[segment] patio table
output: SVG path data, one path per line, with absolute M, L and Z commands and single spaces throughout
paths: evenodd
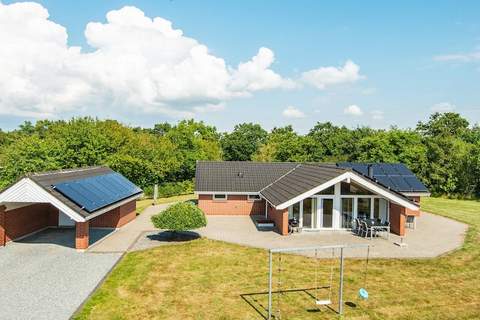
M 387 234 L 387 238 L 389 241 L 390 227 L 390 226 L 377 221 L 376 219 L 364 219 L 366 220 L 362 220 L 367 224 L 367 226 L 370 230 L 370 239 L 373 239 L 373 233 L 380 232 L 386 232 Z

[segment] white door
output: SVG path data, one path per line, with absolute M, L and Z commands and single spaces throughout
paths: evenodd
M 75 221 L 69 217 L 69 216 L 64 213 L 60 211 L 59 214 L 59 219 L 58 223 L 60 227 L 71 227 L 75 226 Z

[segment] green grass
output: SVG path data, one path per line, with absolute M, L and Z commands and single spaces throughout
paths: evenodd
M 157 199 L 157 204 L 161 204 L 174 202 L 183 201 L 193 200 L 197 197 L 193 194 L 186 194 L 188 195 L 183 195 L 170 197 L 162 198 Z M 137 201 L 137 215 L 141 214 L 146 208 L 152 205 L 153 205 L 153 199 L 149 198 L 145 199 L 141 199 Z
M 266 251 L 205 239 L 127 254 L 74 319 L 262 319 L 267 305 L 267 279 L 268 268 Z M 444 256 L 433 259 L 377 259 L 370 262 L 367 283 L 370 299 L 366 301 L 359 301 L 356 292 L 363 284 L 364 260 L 346 260 L 345 271 L 345 300 L 355 302 L 356 308 L 345 306 L 345 319 L 478 319 L 480 315 L 480 203 L 475 201 L 437 199 L 422 199 L 422 210 L 437 213 L 470 224 L 465 244 L 462 248 Z M 335 313 L 324 308 L 319 311 L 305 292 L 284 294 L 281 300 L 282 319 L 339 319 Z M 283 256 L 283 268 L 282 277 L 283 287 L 313 287 L 315 260 L 299 256 Z M 328 261 L 323 259 L 319 277 L 325 285 L 328 281 Z M 276 295 L 273 306 L 277 308 Z M 320 293 L 326 298 L 327 291 Z

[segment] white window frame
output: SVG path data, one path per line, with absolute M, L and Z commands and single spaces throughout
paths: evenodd
M 228 194 L 224 193 L 216 193 L 212 195 L 212 200 L 215 202 L 224 202 L 228 200 Z M 221 199 L 215 198 L 220 195 L 225 196 L 224 198 L 219 198 Z
M 261 196 L 258 194 L 248 194 L 247 197 L 247 201 L 250 202 L 257 202 L 262 200 Z M 251 197 L 255 197 L 256 198 L 251 198 Z

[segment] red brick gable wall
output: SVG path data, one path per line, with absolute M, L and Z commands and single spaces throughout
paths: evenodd
M 90 220 L 90 227 L 99 227 L 114 228 L 118 228 L 135 219 L 136 215 L 136 201 L 134 200 L 123 205 L 105 213 L 94 218 Z
M 247 195 L 228 195 L 227 200 L 223 201 L 213 201 L 213 195 L 200 194 L 198 200 L 198 205 L 201 210 L 207 215 L 265 215 L 265 200 L 257 201 L 248 201 Z

